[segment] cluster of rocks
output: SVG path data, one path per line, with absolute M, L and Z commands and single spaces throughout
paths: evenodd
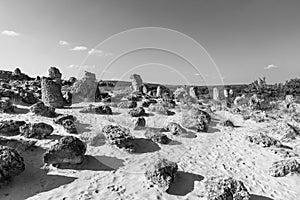
M 111 107 L 107 105 L 105 105 L 95 106 L 91 104 L 85 108 L 82 109 L 78 112 L 83 113 L 92 113 L 96 114 L 109 115 L 113 114 Z
M 77 118 L 72 115 L 66 115 L 62 116 L 59 116 L 56 120 L 55 118 L 54 123 L 58 124 L 63 126 L 63 127 L 66 131 L 67 132 L 71 134 L 77 134 L 77 129 L 75 123 L 76 119 Z
M 28 138 L 42 139 L 45 138 L 51 134 L 54 130 L 54 129 L 51 125 L 41 122 L 37 123 L 31 123 L 25 124 L 19 128 L 20 134 L 25 137 Z
M 151 104 L 148 109 L 150 112 L 154 112 L 161 115 L 165 115 L 167 116 L 172 115 L 175 113 L 171 111 L 160 103 L 155 103 L 157 104 Z
M 20 127 L 26 124 L 26 122 L 24 121 L 8 120 L 3 120 L 5 121 L 0 121 L 0 135 L 9 136 L 13 136 L 18 135 L 20 134 L 20 130 L 19 132 Z
M 2 82 L 0 85 L 0 97 L 6 97 L 10 99 L 12 101 L 17 104 L 22 104 L 31 105 L 39 101 L 39 98 L 41 98 L 41 91 L 39 87 L 34 85 L 34 81 L 29 82 L 25 82 L 15 81 L 10 80 L 9 82 Z
M 274 138 L 262 133 L 260 133 L 260 134 L 252 136 L 247 136 L 246 138 L 249 142 L 254 143 L 263 147 L 268 147 L 272 146 L 281 147 L 282 145 L 280 141 Z
M 0 135 L 9 136 L 15 136 L 20 134 L 25 137 L 28 138 L 32 138 L 41 139 L 46 137 L 50 135 L 53 131 L 54 130 L 52 126 L 48 124 L 42 122 L 36 123 L 27 123 L 24 121 L 8 120 L 4 120 L 6 121 L 0 121 Z

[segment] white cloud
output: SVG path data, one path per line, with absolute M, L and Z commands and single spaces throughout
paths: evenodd
M 76 46 L 70 50 L 75 51 L 83 51 L 87 50 L 87 47 L 85 46 Z
M 273 64 L 271 64 L 267 65 L 264 69 L 270 69 L 277 68 L 279 67 Z
M 92 55 L 101 56 L 112 56 L 113 54 L 112 53 L 104 52 L 103 50 L 91 49 L 92 50 L 88 51 L 88 54 Z
M 2 35 L 11 36 L 12 37 L 16 37 L 20 35 L 21 34 L 14 31 L 9 30 L 5 30 L 1 32 Z
M 92 69 L 96 67 L 95 65 L 85 65 L 79 66 L 81 65 L 70 64 L 72 65 L 67 66 L 67 68 L 72 68 L 70 69 L 77 68 L 88 69 Z
M 63 46 L 68 45 L 70 44 L 66 41 L 62 40 L 60 40 L 59 43 L 59 45 Z

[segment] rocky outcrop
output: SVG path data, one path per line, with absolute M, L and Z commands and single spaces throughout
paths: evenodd
M 34 114 L 46 117 L 56 117 L 57 115 L 55 111 L 55 108 L 54 107 L 50 107 L 46 106 L 43 102 L 39 102 L 35 104 L 30 107 L 30 112 L 34 113 Z
M 75 137 L 71 136 L 64 136 L 54 145 L 48 150 L 45 152 L 44 157 L 44 162 L 48 164 L 79 164 L 83 162 L 85 155 L 86 149 L 86 145 L 79 139 Z
M 167 191 L 172 182 L 176 181 L 175 180 L 175 177 L 178 171 L 178 165 L 174 162 L 172 162 L 166 159 L 160 159 L 155 162 L 147 167 L 147 169 L 145 173 L 145 177 L 151 182 L 156 185 L 164 191 Z
M 19 132 L 20 130 L 21 135 L 27 138 L 30 138 L 41 139 L 45 138 L 50 135 L 53 131 L 54 130 L 52 126 L 48 124 L 41 122 L 39 123 L 32 123 L 26 124 L 20 127 Z
M 19 129 L 22 126 L 26 124 L 25 121 L 21 121 L 7 120 L 3 120 L 5 121 L 0 121 L 0 135 L 9 136 L 14 136 L 20 134 Z
M 10 113 L 14 112 L 14 108 L 15 108 L 12 103 L 10 99 L 8 98 L 1 98 L 0 101 L 0 113 Z
M 107 139 L 109 144 L 117 146 L 119 148 L 124 149 L 127 151 L 132 152 L 134 151 L 133 138 L 131 134 L 130 135 L 130 130 L 125 128 L 121 126 L 115 125 L 107 125 L 102 129 L 102 133 L 104 134 Z
M 132 82 L 132 89 L 137 92 L 141 92 L 142 90 L 143 81 L 142 80 L 140 75 L 136 74 L 132 74 L 130 77 L 130 78 Z
M 86 102 L 94 102 L 95 100 L 96 90 L 98 89 L 97 85 L 96 76 L 94 73 L 91 73 L 86 71 L 84 76 L 81 80 L 77 80 L 73 85 L 71 91 L 73 95 L 73 103 Z
M 14 80 L 27 81 L 32 80 L 34 79 L 25 74 L 21 72 L 21 71 L 18 67 L 14 72 L 2 70 L 0 70 L 0 79 L 5 80 Z
M 61 84 L 58 83 L 50 79 L 43 77 L 41 82 L 42 96 L 42 100 L 46 105 L 51 106 L 57 108 L 62 108 L 65 104 L 62 94 L 61 89 Z
M 282 177 L 287 175 L 287 174 L 295 172 L 296 173 L 300 173 L 300 164 L 297 160 L 293 159 L 287 159 L 289 160 L 284 160 L 278 161 L 273 163 L 271 168 L 269 169 L 269 173 L 271 176 L 278 177 Z
M 213 177 L 207 180 L 205 187 L 207 192 L 208 200 L 250 200 L 250 195 L 247 189 L 244 185 L 242 181 L 236 180 L 231 177 L 227 178 L 217 177 Z
M 137 119 L 134 125 L 134 130 L 139 130 L 144 129 L 146 125 L 146 121 L 144 117 L 141 117 L 137 118 Z
M 12 148 L 0 145 L 0 182 L 3 182 L 11 178 L 12 177 L 19 175 L 25 170 L 25 167 L 24 160 L 17 151 Z

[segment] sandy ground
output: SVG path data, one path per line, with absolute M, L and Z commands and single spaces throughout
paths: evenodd
M 51 137 L 37 142 L 38 149 L 26 150 L 19 149 L 25 160 L 26 170 L 20 175 L 14 178 L 11 183 L 0 189 L 0 200 L 21 200 L 25 199 L 38 200 L 53 200 L 122 199 L 126 200 L 157 199 L 206 199 L 205 195 L 204 184 L 208 177 L 220 175 L 229 175 L 243 181 L 252 196 L 252 200 L 295 200 L 300 199 L 300 175 L 290 175 L 280 178 L 276 178 L 268 175 L 268 170 L 272 163 L 283 158 L 275 154 L 268 149 L 248 143 L 244 136 L 257 134 L 261 130 L 276 124 L 276 121 L 257 123 L 250 120 L 244 121 L 240 116 L 222 112 L 216 113 L 208 133 L 199 133 L 189 132 L 186 137 L 168 135 L 173 141 L 167 145 L 151 143 L 143 139 L 144 130 L 134 131 L 132 118 L 128 115 L 126 109 L 113 108 L 114 115 L 108 116 L 79 113 L 80 108 L 86 104 L 76 104 L 70 109 L 57 109 L 57 113 L 67 113 L 75 115 L 77 119 L 78 137 L 87 142 L 87 159 L 83 164 L 69 169 L 60 169 L 53 167 L 43 167 L 43 153 L 63 135 L 68 135 L 62 127 L 53 123 L 51 118 L 34 116 L 24 110 L 24 114 L 1 114 L 0 120 L 9 119 L 24 120 L 28 122 L 43 122 L 51 124 L 55 129 Z M 96 145 L 92 146 L 88 143 L 93 136 L 101 134 L 102 127 L 108 124 L 118 124 L 130 128 L 133 135 L 138 139 L 140 147 L 137 153 L 131 154 L 111 146 L 105 143 L 105 137 L 101 136 Z M 163 192 L 158 187 L 149 187 L 149 182 L 145 179 L 144 172 L 148 164 L 159 157 L 164 157 L 178 163 L 179 171 L 176 181 L 172 184 L 167 192 Z M 174 116 L 151 115 L 146 118 L 148 127 L 160 128 L 169 121 L 178 122 L 181 114 L 177 112 Z M 231 119 L 240 128 L 223 128 L 217 122 L 225 115 Z M 299 139 L 288 145 L 294 147 L 300 144 Z M 297 152 L 300 154 L 300 147 Z

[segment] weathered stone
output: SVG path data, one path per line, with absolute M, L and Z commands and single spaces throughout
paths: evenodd
M 7 180 L 22 173 L 25 169 L 24 159 L 23 159 L 17 151 L 12 148 L 0 145 L 0 182 L 6 181 Z
M 48 70 L 48 72 L 49 78 L 53 80 L 58 83 L 61 83 L 61 79 L 62 75 L 59 70 L 58 68 L 54 67 L 50 67 Z
M 14 112 L 14 108 L 15 108 L 12 103 L 10 99 L 8 98 L 4 98 L 0 99 L 0 114 L 1 112 L 6 113 L 10 113 Z
M 199 109 L 194 108 L 189 110 L 185 113 L 184 114 L 183 112 L 181 125 L 189 129 L 196 129 L 197 132 L 207 132 L 208 130 L 208 125 L 211 121 L 211 116 L 206 112 Z
M 137 130 L 144 129 L 146 125 L 146 121 L 145 118 L 141 117 L 139 117 L 136 121 L 134 126 L 134 130 Z
M 45 152 L 44 157 L 44 162 L 48 164 L 78 164 L 82 163 L 84 159 L 84 155 L 86 151 L 86 145 L 79 139 L 75 137 L 71 136 L 64 136 L 54 145 L 48 150 Z
M 88 113 L 101 114 L 105 114 L 109 115 L 112 114 L 112 109 L 107 105 L 105 105 L 95 106 L 91 104 L 85 108 L 81 109 L 79 112 L 84 113 Z
M 54 120 L 54 123 L 62 125 L 67 132 L 73 134 L 77 134 L 77 129 L 75 123 L 76 119 L 77 118 L 72 115 L 64 115 L 66 116 L 61 116 Z
M 212 177 L 206 182 L 206 186 L 205 187 L 207 191 L 208 195 L 208 200 L 250 200 L 250 195 L 247 189 L 241 181 L 233 179 L 232 177 L 226 178 L 216 177 Z
M 6 120 L 4 121 L 0 121 L 0 135 L 9 136 L 14 136 L 19 134 L 20 132 L 19 133 L 19 128 L 25 124 L 26 124 L 25 121 L 18 121 L 10 120 Z
M 132 152 L 134 151 L 133 138 L 130 133 L 130 130 L 118 125 L 114 126 L 115 125 L 106 125 L 102 130 L 102 132 L 108 140 L 109 144 L 117 146 L 119 148 L 123 148 L 127 151 Z
M 39 102 L 35 104 L 30 107 L 30 111 L 35 114 L 38 115 L 44 116 L 47 117 L 55 117 L 58 115 L 55 112 L 55 108 L 46 106 L 43 102 Z
M 85 75 L 84 76 L 81 80 L 77 80 L 73 85 L 71 91 L 73 95 L 73 103 L 86 102 L 94 102 L 95 100 L 96 91 L 98 87 L 97 88 L 98 83 L 97 85 L 96 75 L 93 73 L 85 71 Z
M 52 126 L 48 124 L 41 122 L 39 123 L 32 123 L 26 124 L 20 127 L 20 131 L 21 135 L 27 138 L 33 138 L 40 139 L 45 138 L 50 135 L 53 131 L 54 130 Z
M 287 174 L 295 172 L 296 173 L 300 173 L 300 163 L 296 161 L 298 160 L 292 159 L 287 159 L 289 160 L 284 160 L 278 161 L 273 163 L 271 168 L 269 169 L 269 173 L 271 176 L 278 177 L 282 177 L 287 175 Z
M 154 112 L 161 115 L 170 115 L 175 114 L 169 110 L 169 109 L 165 107 L 160 103 L 156 103 L 158 104 L 151 104 L 148 109 L 150 112 Z
M 190 97 L 197 99 L 198 99 L 198 93 L 197 95 L 198 91 L 197 93 L 197 88 L 195 87 L 190 87 L 189 92 Z
M 220 100 L 219 96 L 219 92 L 218 88 L 213 88 L 213 100 L 218 101 Z
M 57 108 L 61 108 L 65 105 L 61 90 L 61 84 L 58 83 L 53 81 L 53 80 L 43 77 L 41 82 L 42 94 L 42 100 L 46 105 L 51 106 Z
M 132 116 L 133 117 L 140 117 L 145 115 L 146 114 L 144 108 L 142 107 L 139 107 L 129 110 L 128 114 Z
M 228 119 L 229 120 L 224 120 L 222 123 L 223 126 L 228 127 L 235 127 L 234 123 L 230 120 Z
M 172 182 L 176 181 L 175 180 L 175 177 L 178 171 L 178 165 L 174 162 L 172 162 L 166 159 L 159 159 L 159 160 L 155 162 L 149 166 L 148 167 L 145 173 L 145 177 L 151 182 L 161 188 L 163 189 L 161 190 L 167 191 Z
M 281 147 L 282 145 L 280 141 L 276 139 L 262 133 L 258 134 L 260 135 L 251 136 L 247 136 L 246 138 L 249 142 L 254 143 L 258 145 L 261 145 L 263 147 L 268 147 L 272 146 Z
M 66 119 L 64 120 L 63 120 L 61 124 L 65 129 L 68 133 L 75 134 L 77 134 L 77 129 L 75 124 L 73 120 L 71 119 Z
M 146 138 L 152 140 L 154 142 L 160 143 L 163 144 L 167 144 L 171 142 L 171 139 L 167 137 L 168 136 L 160 132 L 149 129 L 147 129 L 144 134 Z
M 130 77 L 130 78 L 132 82 L 132 87 L 134 91 L 141 91 L 142 88 L 141 88 L 143 84 L 143 82 L 140 75 L 136 74 L 132 74 Z
M 54 120 L 53 119 L 54 123 L 59 124 L 61 125 L 63 121 L 69 119 L 73 121 L 76 121 L 76 117 L 72 115 L 64 115 L 60 116 Z
M 166 127 L 165 126 L 164 130 L 169 132 L 174 135 L 183 135 L 181 134 L 186 133 L 186 130 L 178 124 L 174 122 L 169 122 L 171 123 L 168 123 Z

